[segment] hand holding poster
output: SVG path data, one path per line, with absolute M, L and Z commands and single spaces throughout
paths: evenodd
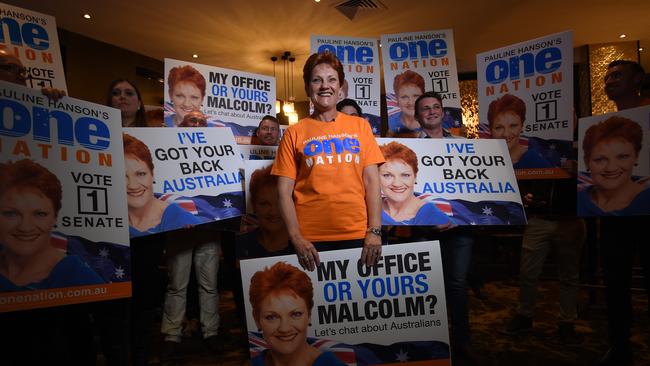
M 518 225 L 526 223 L 521 197 L 504 142 L 495 140 L 445 139 L 396 139 L 382 138 L 377 140 L 386 162 L 379 167 L 382 196 L 382 225 L 428 225 L 444 227 L 459 225 Z
M 0 312 L 101 300 L 130 296 L 130 259 L 124 174 L 120 126 L 121 117 L 118 110 L 66 97 L 56 102 L 49 100 L 38 91 L 0 81 L 0 213 Z
M 38 89 L 45 87 L 52 87 L 66 91 L 66 84 L 58 38 L 56 23 L 54 17 L 18 7 L 0 3 L 0 21 L 2 25 L 0 32 L 0 48 L 18 59 L 26 67 L 26 82 L 28 86 Z
M 543 179 L 568 178 L 569 174 L 561 167 L 571 166 L 571 160 L 575 159 L 572 149 L 574 120 L 573 105 L 573 63 L 572 32 L 563 32 L 485 52 L 477 55 L 477 61 L 480 132 L 480 137 L 506 139 L 509 152 L 518 179 Z
M 132 237 L 173 230 L 189 225 L 195 225 L 242 215 L 244 204 L 240 172 L 243 168 L 243 160 L 230 130 L 209 128 L 124 128 L 124 152 L 127 181 L 126 186 L 129 214 L 129 230 Z
M 362 115 L 358 115 L 370 122 L 374 136 L 379 136 L 381 131 L 380 75 L 378 46 L 376 39 L 331 36 L 311 35 L 311 53 L 318 53 L 329 52 L 337 56 L 344 68 L 345 78 L 342 82 L 339 94 L 339 102 L 347 98 L 355 101 L 362 110 Z
M 462 117 L 453 34 L 451 29 L 386 35 L 381 35 L 382 53 L 386 91 L 386 99 L 388 111 L 388 136 L 401 137 L 415 137 L 421 129 L 414 116 L 414 106 L 416 99 L 426 91 L 433 91 L 439 93 L 442 97 L 444 106 L 443 128 L 450 130 L 452 134 L 459 135 L 462 122 Z
M 186 114 L 194 110 L 201 110 L 208 118 L 208 127 L 230 127 L 239 143 L 249 143 L 256 127 L 264 115 L 275 114 L 275 79 L 272 77 L 205 65 L 185 62 L 171 59 L 165 59 L 165 125 L 170 128 L 179 126 Z
M 577 212 L 579 216 L 625 216 L 650 215 L 650 106 L 646 106 L 602 115 L 583 118 L 579 119 L 579 144 L 580 148 L 578 158 L 578 193 Z
M 401 363 L 406 365 L 428 360 L 433 365 L 449 365 L 449 342 L 442 269 L 438 241 L 384 246 L 381 260 L 374 267 L 367 267 L 359 260 L 361 248 L 321 252 L 321 265 L 313 272 L 303 272 L 295 255 L 244 260 L 241 265 L 252 361 L 252 365 L 266 365 L 270 358 L 274 364 L 287 364 L 281 360 L 307 356 L 314 360 L 312 365 L 371 365 Z M 279 322 L 291 322 L 294 335 L 288 341 L 278 326 Z

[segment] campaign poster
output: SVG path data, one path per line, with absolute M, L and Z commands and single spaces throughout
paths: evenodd
M 239 148 L 243 156 L 244 160 L 274 160 L 275 156 L 277 152 L 278 146 L 266 145 L 240 145 Z
M 379 167 L 382 201 L 382 225 L 434 226 L 445 228 L 461 225 L 522 225 L 527 223 L 517 183 L 504 141 L 500 140 L 456 139 L 403 139 L 381 138 L 377 140 L 386 162 Z
M 131 272 L 123 155 L 121 133 L 121 116 L 119 110 L 67 97 L 56 102 L 49 100 L 40 91 L 10 83 L 0 82 L 0 195 L 0 312 L 46 307 L 127 297 L 131 295 Z
M 53 16 L 48 15 L 6 4 L 0 2 L 0 21 L 2 25 L 0 31 L 0 48 L 19 59 L 27 70 L 26 85 L 36 89 L 41 89 L 45 87 L 51 87 L 67 91 L 66 83 L 59 43 L 56 22 Z
M 207 118 L 208 127 L 230 127 L 238 144 L 250 144 L 252 138 L 259 123 L 265 115 L 275 115 L 276 86 L 274 77 L 263 75 L 176 60 L 165 58 L 165 111 L 164 124 L 168 127 L 177 127 L 181 125 L 184 117 L 193 110 L 200 110 Z
M 548 179 L 569 178 L 570 174 L 565 169 L 575 164 L 575 156 L 572 148 L 574 121 L 573 98 L 573 51 L 572 32 L 567 31 L 519 43 L 482 53 L 477 55 L 477 66 L 479 113 L 479 134 L 481 138 L 506 139 L 510 156 L 518 179 Z
M 129 214 L 129 230 L 131 237 L 143 236 L 240 216 L 245 208 L 242 184 L 243 159 L 231 131 L 226 128 L 123 128 L 124 152 L 126 175 L 126 190 Z
M 415 117 L 415 101 L 422 93 L 432 91 L 440 94 L 443 100 L 444 117 L 442 121 L 444 129 L 449 130 L 452 135 L 460 135 L 462 123 L 461 98 L 459 86 L 453 35 L 453 30 L 449 29 L 385 35 L 381 36 L 388 123 L 387 137 L 414 137 L 422 130 Z
M 361 248 L 319 252 L 321 265 L 312 272 L 302 270 L 295 255 L 268 257 L 240 261 L 251 359 L 263 358 L 275 360 L 280 357 L 295 357 L 307 347 L 309 354 L 318 354 L 314 364 L 333 365 L 450 365 L 449 339 L 442 268 L 438 241 L 384 245 L 379 263 L 369 268 L 360 261 Z M 291 323 L 291 340 L 280 325 Z
M 354 100 L 362 110 L 362 117 L 370 122 L 374 136 L 379 136 L 381 132 L 380 71 L 378 44 L 377 39 L 333 36 L 311 35 L 311 54 L 329 52 L 337 56 L 344 68 L 345 79 L 341 84 L 339 95 L 339 101 L 348 98 Z
M 650 215 L 650 105 L 606 114 L 582 118 L 578 122 L 578 140 L 579 144 L 578 157 L 578 187 L 577 210 L 578 216 L 637 216 Z

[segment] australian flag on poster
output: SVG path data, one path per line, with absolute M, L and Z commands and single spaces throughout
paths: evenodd
M 432 202 L 436 205 L 437 208 L 449 216 L 456 225 L 524 225 L 527 223 L 523 207 L 519 203 L 510 201 L 481 201 L 475 202 L 457 199 L 452 200 L 441 198 L 437 198 L 430 194 L 420 194 L 418 198 Z
M 245 211 L 245 202 L 244 193 L 240 191 L 225 193 L 215 196 L 207 196 L 201 195 L 189 197 L 171 194 L 160 194 L 156 193 L 155 196 L 161 200 L 171 203 L 176 203 L 182 208 L 203 220 L 205 222 L 217 221 L 239 216 Z
M 332 340 L 308 337 L 306 342 L 322 352 L 331 352 L 340 361 L 350 366 L 364 366 L 432 360 L 441 359 L 449 359 L 449 347 L 446 343 L 437 341 L 423 341 L 399 342 L 388 345 L 383 345 L 370 343 L 354 344 L 347 344 Z M 251 359 L 253 359 L 269 348 L 261 333 L 257 332 L 249 332 L 249 347 L 251 355 Z
M 76 255 L 100 276 L 106 283 L 121 282 L 126 282 L 131 280 L 130 255 L 130 247 L 123 245 L 105 242 L 94 242 L 78 236 L 70 236 L 57 232 L 52 235 L 52 245 L 70 255 Z

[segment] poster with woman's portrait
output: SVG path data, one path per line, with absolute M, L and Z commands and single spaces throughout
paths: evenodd
M 339 93 L 339 102 L 346 99 L 351 99 L 360 107 L 362 113 L 357 115 L 367 120 L 370 124 L 374 135 L 379 136 L 381 132 L 381 105 L 379 49 L 377 40 L 372 38 L 361 38 L 319 35 L 311 35 L 311 43 L 310 54 L 328 52 L 335 54 L 344 67 L 345 79 L 342 83 Z M 342 113 L 346 112 L 341 108 Z
M 275 104 L 276 96 L 275 78 L 263 75 L 170 59 L 165 59 L 165 110 L 164 125 L 168 127 L 177 127 L 181 125 L 186 115 L 193 111 L 201 111 L 207 118 L 207 127 L 230 127 L 238 144 L 250 144 L 256 128 L 259 123 L 265 115 L 275 115 Z
M 119 110 L 67 97 L 55 102 L 50 100 L 39 91 L 0 81 L 0 312 L 37 308 L 126 297 L 131 295 L 130 281 L 131 277 L 128 226 Z
M 433 226 L 445 228 L 461 225 L 521 225 L 527 223 L 516 179 L 503 141 L 495 140 L 455 139 L 400 139 L 382 138 L 376 140 L 386 161 L 379 168 L 382 203 L 382 225 Z
M 581 118 L 579 122 L 578 186 L 577 216 L 631 216 L 650 215 L 650 105 L 596 116 Z
M 554 179 L 571 177 L 568 170 L 575 166 L 575 158 L 573 150 L 574 113 L 573 108 L 573 51 L 572 32 L 567 31 L 507 46 L 477 54 L 477 66 L 479 113 L 479 134 L 481 138 L 502 139 L 506 141 L 510 157 L 518 179 Z
M 381 36 L 382 54 L 386 96 L 388 125 L 387 137 L 416 137 L 422 129 L 415 118 L 415 102 L 419 96 L 428 91 L 438 92 L 442 97 L 444 107 L 443 128 L 450 131 L 453 135 L 461 135 L 462 119 L 461 103 L 453 34 L 453 30 L 449 29 L 384 35 Z
M 313 272 L 303 271 L 295 255 L 250 259 L 240 261 L 251 360 L 253 365 L 284 365 L 289 359 L 298 364 L 315 366 L 372 365 L 390 364 L 421 365 L 427 361 L 442 365 L 450 365 L 450 355 L 446 305 L 439 245 L 437 241 L 384 246 L 379 264 L 369 268 L 359 261 L 361 248 L 320 252 L 321 265 Z
M 243 213 L 245 206 L 242 184 L 243 159 L 231 131 L 224 128 L 197 128 L 123 128 L 126 180 L 125 184 L 129 217 L 129 232 L 132 237 L 144 236 L 239 216 Z

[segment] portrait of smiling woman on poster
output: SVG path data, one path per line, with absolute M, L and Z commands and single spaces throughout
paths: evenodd
M 419 199 L 415 194 L 415 185 L 417 177 L 418 167 L 417 156 L 414 151 L 402 144 L 394 141 L 380 147 L 386 161 L 379 169 L 382 197 L 382 225 L 435 225 L 446 226 L 451 225 L 451 219 L 436 207 L 434 203 Z
M 313 304 L 313 288 L 311 280 L 304 272 L 295 267 L 284 262 L 279 262 L 274 265 L 256 273 L 252 276 L 249 292 L 249 297 L 256 326 L 261 330 L 263 337 L 269 348 L 252 359 L 252 366 L 290 365 L 301 366 L 342 366 L 346 365 L 339 360 L 330 352 L 322 352 L 306 342 Z
M 130 237 L 135 237 L 173 230 L 189 225 L 194 225 L 202 223 L 200 219 L 182 208 L 177 203 L 170 203 L 157 199 L 154 195 L 154 166 L 150 150 L 142 141 L 124 132 L 123 137 L 126 178 L 126 186 Z
M 63 250 L 55 247 L 52 243 L 52 232 L 56 226 L 57 218 L 62 206 L 62 187 L 58 177 L 41 165 L 28 159 L 0 164 L 0 229 L 0 291 L 19 291 L 99 284 L 105 281 L 76 255 L 69 255 Z
M 643 138 L 643 130 L 639 124 L 629 119 L 617 116 L 613 116 L 604 121 L 590 127 L 586 131 L 582 146 L 584 154 L 584 161 L 591 178 L 593 185 L 579 192 L 578 199 L 578 215 L 583 216 L 621 216 L 644 215 L 650 214 L 650 186 L 646 180 L 634 180 L 633 171 L 637 163 L 642 146 Z

